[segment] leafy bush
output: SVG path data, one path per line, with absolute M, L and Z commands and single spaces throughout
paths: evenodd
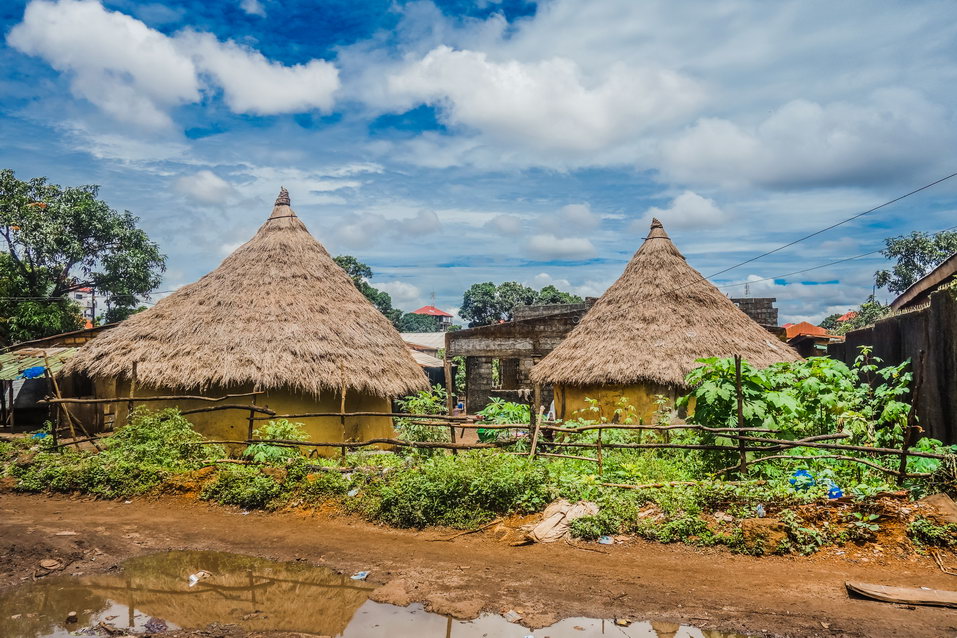
M 346 493 L 349 489 L 350 481 L 338 472 L 317 472 L 306 475 L 302 481 L 297 484 L 293 497 L 304 503 L 315 504 Z
M 216 501 L 221 504 L 239 506 L 247 509 L 264 508 L 271 506 L 283 493 L 283 487 L 273 478 L 265 474 L 258 467 L 242 466 L 234 466 L 220 471 L 217 475 L 215 480 L 205 486 L 200 495 L 200 499 Z
M 508 402 L 499 397 L 493 397 L 488 405 L 477 414 L 483 417 L 483 422 L 493 424 L 530 424 L 530 409 L 528 404 Z M 490 442 L 495 441 L 508 434 L 509 430 L 497 429 L 485 429 L 479 428 L 477 432 L 479 440 L 483 442 Z
M 133 463 L 143 463 L 170 468 L 195 467 L 204 459 L 225 457 L 223 446 L 206 446 L 197 444 L 205 440 L 203 436 L 194 430 L 192 424 L 174 408 L 152 411 L 145 407 L 138 407 L 133 411 L 127 424 L 104 441 L 107 456 Z
M 442 415 L 447 414 L 447 394 L 444 387 L 436 385 L 429 390 L 420 391 L 396 402 L 402 412 L 413 414 L 427 414 Z M 410 419 L 402 418 L 396 418 L 394 422 L 399 438 L 407 441 L 424 442 L 447 442 L 451 440 L 450 432 L 447 428 L 420 424 Z M 437 450 L 409 448 L 402 448 L 401 453 L 427 457 L 434 455 Z
M 957 525 L 951 524 L 939 525 L 928 519 L 922 517 L 916 519 L 908 525 L 908 535 L 912 541 L 919 545 L 933 546 L 938 547 L 951 547 L 957 544 Z
M 170 470 L 154 464 L 139 463 L 106 453 L 65 452 L 61 453 L 38 452 L 29 465 L 13 466 L 11 474 L 18 480 L 17 489 L 23 491 L 81 492 L 105 498 L 123 498 L 145 493 L 157 486 L 170 474 Z
M 427 525 L 442 525 L 465 527 L 487 521 L 497 515 L 515 512 L 533 512 L 542 509 L 552 495 L 549 489 L 547 472 L 541 463 L 515 456 L 485 451 L 476 451 L 454 456 L 433 457 L 420 466 L 375 479 L 368 485 L 361 503 L 362 509 L 370 516 L 399 527 L 423 527 Z
M 258 439 L 306 441 L 309 437 L 301 422 L 291 422 L 286 419 L 280 419 L 269 421 L 252 432 Z M 261 463 L 280 463 L 290 459 L 301 457 L 302 453 L 298 447 L 281 446 L 265 443 L 255 443 L 248 446 L 242 456 Z

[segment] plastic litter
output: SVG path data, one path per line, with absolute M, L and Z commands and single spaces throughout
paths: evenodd
M 35 379 L 40 377 L 44 375 L 47 369 L 43 366 L 35 366 L 26 369 L 21 373 L 20 378 L 25 379 Z
M 758 518 L 762 518 L 766 516 L 766 512 L 765 508 L 762 504 L 758 504 L 756 508 L 756 514 Z
M 843 492 L 841 488 L 836 484 L 832 481 L 828 480 L 827 482 L 828 488 L 828 498 L 833 500 L 834 499 L 838 499 L 843 497 Z
M 806 491 L 811 487 L 813 487 L 816 483 L 815 479 L 808 470 L 800 469 L 793 473 L 791 478 L 789 479 L 789 483 L 797 490 L 802 491 Z
M 566 500 L 561 499 L 553 502 L 543 512 L 541 522 L 534 525 L 527 535 L 530 540 L 543 543 L 554 542 L 566 537 L 569 533 L 571 522 L 584 516 L 598 514 L 599 509 L 596 504 L 587 501 L 583 501 L 573 504 Z
M 350 497 L 355 497 L 359 492 L 359 488 L 352 488 L 354 489 L 348 491 L 347 494 Z
M 369 571 L 359 571 L 351 576 L 352 580 L 362 581 L 366 579 L 370 573 Z
M 598 539 L 598 543 L 606 545 L 609 545 L 614 544 L 614 540 L 611 536 L 605 535 L 603 535 Z
M 31 439 L 42 439 L 46 438 L 50 435 L 49 434 L 45 432 L 37 432 L 31 436 Z
M 209 578 L 212 575 L 209 571 L 201 570 L 193 574 L 189 575 L 188 580 L 188 585 L 191 589 L 193 587 L 202 580 Z
M 516 623 L 522 619 L 522 615 L 514 610 L 510 610 L 503 614 L 503 618 L 509 622 Z

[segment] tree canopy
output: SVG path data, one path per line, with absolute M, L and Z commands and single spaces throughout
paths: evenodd
M 897 261 L 892 269 L 875 272 L 875 281 L 878 287 L 885 287 L 892 293 L 899 294 L 926 275 L 937 266 L 957 251 L 957 231 L 944 231 L 934 234 L 916 231 L 909 234 L 885 239 L 885 249 L 881 251 L 886 258 Z
M 539 291 L 515 282 L 505 282 L 497 286 L 492 282 L 475 283 L 464 293 L 462 306 L 458 314 L 469 322 L 469 326 L 473 327 L 511 320 L 513 308 L 518 305 L 582 303 L 582 298 L 572 294 L 560 291 L 552 285 L 547 286 Z
M 110 309 L 106 319 L 121 320 L 136 310 L 139 297 L 145 297 L 159 285 L 166 261 L 158 247 L 137 224 L 139 220 L 128 211 L 118 212 L 98 198 L 99 186 L 60 187 L 41 177 L 23 181 L 16 178 L 12 169 L 0 170 L 0 232 L 4 298 L 0 308 L 6 339 L 12 341 L 36 338 L 76 328 L 82 324 L 77 305 L 66 298 L 66 293 L 79 287 L 91 287 L 109 300 Z

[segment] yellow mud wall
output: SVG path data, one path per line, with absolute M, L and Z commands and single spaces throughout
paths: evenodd
M 293 418 L 289 420 L 303 423 L 311 441 L 324 442 L 355 441 L 395 436 L 391 417 L 361 416 L 346 418 L 344 425 L 338 417 Z M 271 409 L 279 415 L 316 412 L 337 412 L 341 409 L 339 392 L 330 392 L 319 397 L 292 392 L 274 390 L 255 396 L 255 405 Z M 248 411 L 236 409 L 186 415 L 197 431 L 212 440 L 244 440 L 249 432 Z M 212 397 L 249 392 L 251 387 L 211 388 L 200 393 L 179 391 L 166 388 L 136 388 L 134 392 L 134 407 L 144 405 L 152 409 L 175 407 L 184 410 L 229 404 L 247 405 L 252 402 L 252 397 L 240 397 L 215 403 L 193 400 L 135 402 L 135 397 L 197 394 Z M 391 412 L 391 401 L 386 398 L 346 393 L 346 412 Z M 130 387 L 127 381 L 100 380 L 96 382 L 95 390 L 98 397 L 129 396 Z M 111 407 L 115 412 L 113 419 L 115 428 L 125 425 L 128 414 L 128 403 L 122 402 Z M 320 453 L 326 455 L 339 454 L 338 448 L 320 448 Z M 254 427 L 258 427 L 267 421 L 263 419 L 255 421 Z M 257 414 L 257 418 L 268 415 Z
M 642 423 L 649 424 L 653 422 L 656 409 L 656 395 L 663 395 L 669 400 L 668 404 L 673 410 L 676 399 L 684 393 L 675 388 L 653 384 L 629 385 L 555 386 L 554 395 L 556 414 L 560 419 L 570 420 L 580 418 L 597 421 L 603 417 L 609 421 L 614 419 L 616 409 L 620 407 L 619 401 L 624 398 L 627 404 L 633 406 L 638 419 Z M 598 412 L 591 410 L 591 405 L 586 399 L 596 400 Z

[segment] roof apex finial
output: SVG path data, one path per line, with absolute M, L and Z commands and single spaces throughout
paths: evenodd
M 285 205 L 286 206 L 290 206 L 291 204 L 289 193 L 285 187 L 281 187 L 280 191 L 275 203 L 275 206 Z
M 663 224 L 657 218 L 653 218 L 652 221 L 651 225 L 651 229 L 659 228 L 663 228 Z

